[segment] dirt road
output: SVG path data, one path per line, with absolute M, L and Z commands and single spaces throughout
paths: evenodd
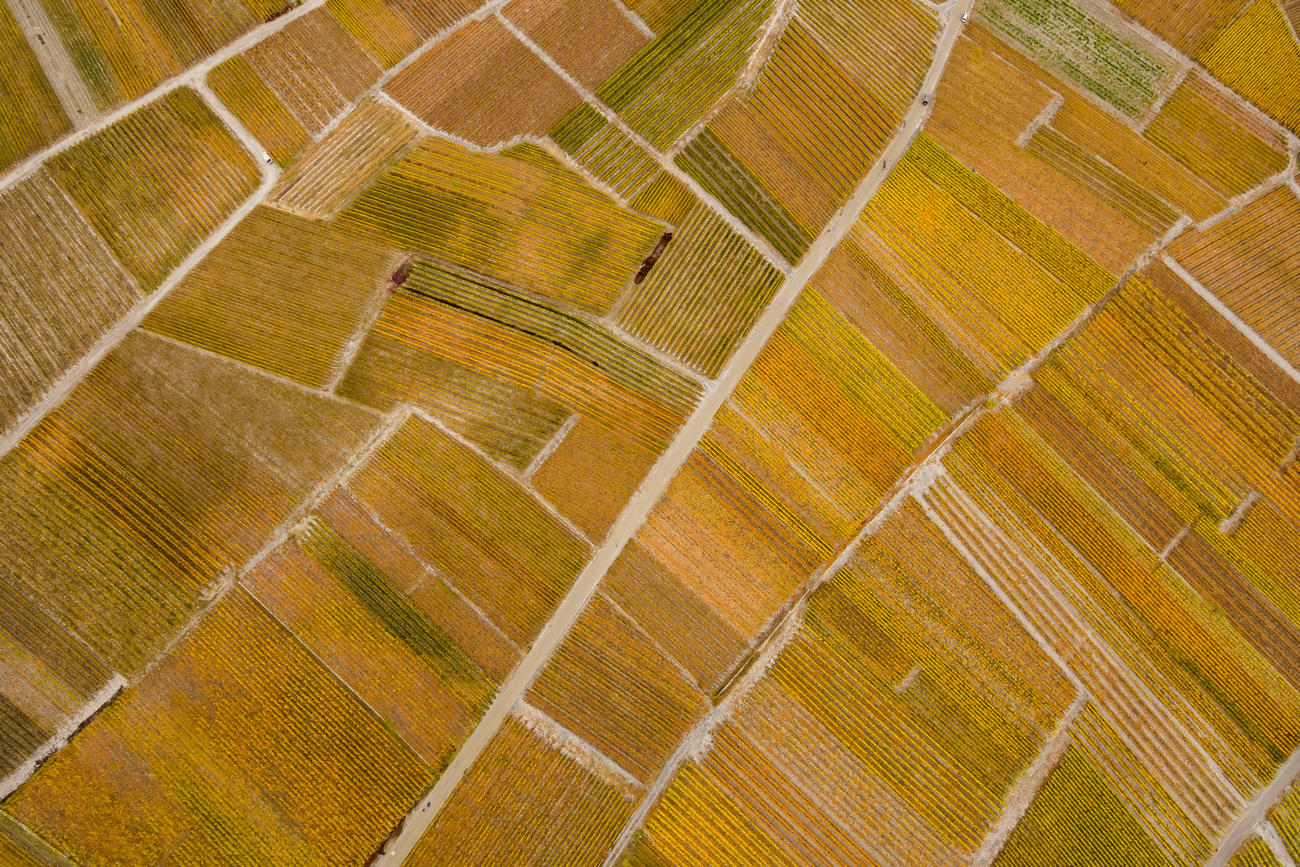
M 629 503 L 608 535 L 480 721 L 431 790 L 409 816 L 403 830 L 373 863 L 379 867 L 396 867 L 405 860 L 455 788 L 567 634 L 603 576 L 653 508 L 729 396 L 773 334 L 804 287 L 855 222 L 928 117 L 930 107 L 921 105 L 920 95 L 934 91 L 960 31 L 962 15 L 974 0 L 958 0 L 951 8 L 929 72 L 899 132 L 857 188 L 853 196 L 823 230 L 799 264 L 793 270 L 718 379 L 714 383 Z
M 10 168 L 0 179 L 0 190 L 7 187 L 37 170 L 49 157 L 65 150 L 178 87 L 202 83 L 210 70 L 231 57 L 241 53 L 298 18 L 324 5 L 325 0 L 305 0 L 301 5 L 268 23 L 256 26 L 243 35 L 175 77 L 165 80 L 147 93 L 97 118 L 92 122 Z M 38 0 L 29 0 L 39 7 Z
M 96 104 L 45 9 L 39 0 L 9 0 L 10 8 L 19 27 L 35 54 L 44 73 L 74 128 L 79 129 L 92 124 L 98 112 Z
M 1240 845 L 1251 834 L 1258 823 L 1265 818 L 1268 810 L 1300 773 L 1300 750 L 1296 750 L 1278 770 L 1270 784 L 1255 795 L 1223 837 L 1215 854 L 1207 863 L 1207 867 L 1224 867 Z

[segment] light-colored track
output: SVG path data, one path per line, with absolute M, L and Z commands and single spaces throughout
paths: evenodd
M 40 0 L 7 0 L 14 18 L 32 50 L 74 129 L 86 127 L 93 123 L 98 113 L 95 101 L 86 85 Z
M 930 113 L 921 103 L 920 94 L 933 93 L 961 30 L 961 17 L 974 0 L 958 0 L 952 7 L 937 44 L 932 65 L 900 129 L 850 199 L 822 231 L 804 257 L 792 271 L 719 378 L 712 385 L 627 506 L 524 657 L 432 789 L 413 810 L 399 833 L 373 863 L 377 867 L 397 867 L 407 858 L 475 760 L 479 756 L 567 634 L 610 566 L 647 517 L 712 421 L 782 321 L 795 300 L 838 243 L 849 231 L 888 175 L 888 167 L 896 165 Z

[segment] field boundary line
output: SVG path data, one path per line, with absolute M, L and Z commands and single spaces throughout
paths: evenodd
M 1258 834 L 1270 848 L 1274 856 L 1282 867 L 1298 867 L 1295 862 L 1280 835 L 1271 821 L 1264 819 L 1256 829 Z
M 23 762 L 0 782 L 0 800 L 6 798 L 33 775 L 40 764 L 65 746 L 69 740 L 127 686 L 129 682 L 120 674 L 115 671 L 105 684 L 98 690 L 72 715 L 57 728 L 54 733 Z
M 79 70 L 73 62 L 61 35 L 54 25 L 40 0 L 9 0 L 9 6 L 14 19 L 37 60 L 63 111 L 74 130 L 93 123 L 100 112 L 98 107 Z
M 608 605 L 629 623 L 635 632 L 639 635 L 675 669 L 685 682 L 707 699 L 708 692 L 698 681 L 695 675 L 685 668 L 675 657 L 657 638 L 646 629 L 611 596 L 598 589 L 596 594 Z
M 605 867 L 612 867 L 685 759 L 708 748 L 710 732 L 729 717 L 732 709 L 748 692 L 800 630 L 807 595 L 846 564 L 863 540 L 874 531 L 913 490 L 914 475 L 945 450 L 951 440 L 972 423 L 977 415 L 969 408 L 960 412 L 953 426 L 938 444 L 928 452 L 920 465 L 913 465 L 895 486 L 893 494 L 841 549 L 792 594 L 793 600 L 774 613 L 769 624 L 751 644 L 730 679 L 716 692 L 718 703 L 681 741 L 606 857 Z M 973 0 L 955 0 L 936 47 L 936 54 L 909 111 L 897 133 L 877 159 L 852 196 L 813 243 L 787 283 L 799 274 L 804 286 L 847 233 L 849 233 L 889 173 L 889 165 L 897 165 L 932 110 L 921 102 L 921 94 L 934 90 L 962 28 L 961 12 L 970 8 Z M 783 284 L 777 298 L 784 296 L 788 288 Z M 789 299 L 783 308 L 787 311 L 795 299 Z
M 388 536 L 391 541 L 415 561 L 424 572 L 409 591 L 403 595 L 409 599 L 431 577 L 441 583 L 475 614 L 485 625 L 507 645 L 518 658 L 523 658 L 523 649 L 509 636 L 474 602 L 470 599 L 440 570 L 429 564 L 413 546 L 403 533 L 390 527 L 374 510 L 372 506 L 349 487 L 343 479 L 336 490 L 345 496 Z
M 1065 97 L 1058 92 L 1053 91 L 1053 97 L 1041 111 L 1035 116 L 1018 136 L 1014 144 L 1022 150 L 1026 148 L 1033 137 L 1041 130 L 1052 122 L 1065 104 Z
M 1267 341 L 1170 255 L 1164 253 L 1160 258 L 1163 263 L 1186 283 L 1191 289 L 1243 335 L 1262 353 L 1272 361 L 1293 380 L 1300 382 L 1300 372 Z
M 1187 59 L 1180 54 L 1176 56 L 1180 64 L 1172 76 L 1169 83 L 1146 110 L 1137 118 L 1133 122 L 1133 130 L 1140 135 L 1144 134 L 1150 125 L 1161 112 L 1168 101 L 1190 76 L 1195 68 L 1191 63 L 1186 63 Z
M 205 78 L 199 78 L 188 85 L 196 91 L 203 101 L 226 126 L 255 160 L 265 177 L 269 163 L 262 157 L 267 152 L 262 144 L 245 126 L 242 122 L 209 87 Z M 278 166 L 274 166 L 271 171 L 279 177 L 280 171 Z
M 1021 626 L 1044 654 L 1059 668 L 1061 673 L 1080 694 L 1088 694 L 1088 687 L 1071 668 L 1050 641 L 983 563 L 980 558 L 964 541 L 944 516 L 940 514 L 925 493 L 914 497 L 926 517 Z M 1083 627 L 1087 627 L 1087 622 L 1048 577 L 1043 575 L 1044 584 L 1055 590 L 1053 604 Z M 998 539 L 1009 551 L 1021 553 L 1019 547 L 1009 543 L 994 522 L 977 504 L 972 501 L 962 505 L 998 532 Z M 1079 630 L 1086 632 L 1090 641 L 1100 650 L 1104 645 L 1090 628 Z M 959 485 L 952 483 L 953 492 L 965 500 L 970 500 L 969 496 Z M 1022 561 L 1026 558 L 1017 556 Z
M 854 535 L 830 560 L 819 566 L 801 586 L 796 589 L 744 651 L 740 665 L 732 673 L 731 679 L 718 689 L 718 694 L 725 694 L 743 671 L 759 655 L 768 636 L 777 630 L 810 593 L 845 566 L 866 538 L 875 533 L 909 495 L 923 505 L 924 493 L 940 478 L 947 474 L 942 461 L 959 438 L 989 412 L 1012 403 L 1033 384 L 1032 373 L 1065 342 L 1091 320 L 1123 283 L 1122 277 L 1101 299 L 1083 309 L 1075 319 L 1044 345 L 1040 351 L 1013 370 L 989 392 L 975 398 L 951 417 L 946 429 L 941 428 L 938 437 L 906 468 Z
M 1075 720 L 1092 698 L 1083 690 L 1075 698 L 1038 754 L 1010 786 L 1004 800 L 1004 809 L 979 850 L 972 857 L 969 867 L 991 867 L 1030 807 L 1046 779 L 1059 763 L 1072 742 L 1071 729 Z
M 964 508 L 989 526 L 1000 543 L 1002 560 L 1011 557 L 1027 565 L 1043 579 L 1060 613 L 1065 613 L 1113 671 L 1108 682 L 1127 684 L 1130 696 L 1139 698 L 1164 713 L 1156 716 L 1204 766 L 1208 778 L 1213 778 L 1219 786 L 1218 793 L 1238 805 L 1245 803 L 1245 796 L 1227 775 L 1218 761 L 1188 727 L 1186 722 L 1170 710 L 1170 701 L 1160 697 L 1148 682 L 1125 658 L 1112 641 L 1098 634 L 1091 621 L 1065 592 L 1053 572 L 1070 579 L 1070 573 L 1054 552 L 1049 551 L 1037 540 L 1039 546 L 1050 559 L 1053 569 L 1045 570 L 1033 561 L 1026 546 L 1012 539 L 1007 533 L 964 488 L 950 480 L 951 500 L 960 497 Z M 1130 735 L 1129 729 L 1114 718 L 1116 733 L 1137 756 L 1145 752 Z M 1061 543 L 1098 578 L 1104 580 L 1093 565 L 1071 541 L 1057 534 Z M 1190 817 L 1198 812 L 1178 793 L 1171 791 L 1171 795 Z M 1082 690 L 1087 688 L 1074 669 L 1067 669 L 1067 677 Z M 1109 718 L 1112 714 L 1111 707 L 1102 696 L 1097 701 L 1098 710 Z M 1183 704 L 1192 714 L 1199 715 L 1183 698 Z M 973 553 L 968 545 L 961 548 L 966 555 Z M 1182 694 L 1174 694 L 1171 698 L 1177 702 Z
M 790 465 L 801 478 L 837 513 L 847 521 L 851 521 L 853 516 L 845 511 L 843 507 L 825 490 L 819 482 L 812 477 L 801 463 L 790 460 Z M 758 437 L 769 444 L 774 450 L 779 447 L 739 405 L 731 405 L 728 410 L 738 418 Z
M 256 551 L 240 564 L 228 567 L 217 574 L 207 586 L 200 605 L 182 627 L 173 634 L 159 652 L 135 673 L 128 685 L 140 682 L 164 661 L 182 641 L 195 631 L 204 618 L 242 579 L 275 550 L 282 545 L 297 528 L 304 524 L 311 512 L 337 488 L 341 488 L 345 478 L 388 440 L 405 417 L 399 410 L 380 417 L 379 421 L 354 451 L 348 454 L 332 472 L 309 491 L 268 534 L 265 541 Z
M 610 0 L 620 11 L 624 15 L 629 19 L 639 32 L 648 37 L 648 40 L 652 40 L 657 36 L 654 32 L 640 15 L 632 10 L 621 0 Z
M 636 833 L 644 824 L 646 818 L 686 761 L 702 757 L 710 749 L 714 730 L 729 719 L 736 705 L 758 681 L 779 654 L 800 632 L 801 618 L 793 617 L 783 621 L 763 650 L 771 649 L 766 658 L 744 670 L 739 686 L 703 715 L 682 738 L 645 793 L 636 809 L 624 825 L 602 863 L 602 867 L 615 867 Z
M 616 761 L 580 735 L 565 726 L 545 711 L 521 697 L 511 713 L 520 723 L 551 746 L 570 758 L 607 784 L 622 790 L 626 797 L 645 788 L 639 780 Z
M 380 278 L 360 312 L 352 333 L 331 362 L 329 370 L 329 377 L 322 387 L 326 392 L 337 395 L 337 391 L 359 354 L 366 339 L 382 315 L 385 306 L 390 296 L 397 287 L 392 278 L 402 267 L 411 265 L 414 261 L 414 255 L 391 255 L 386 268 L 393 268 L 392 274 Z
M 958 439 L 985 415 L 1003 406 L 1009 406 L 1033 384 L 1032 373 L 1077 332 L 1086 327 L 1137 270 L 1137 264 L 1118 277 L 1109 290 L 1093 303 L 1084 307 L 1074 319 L 1035 354 L 1013 370 L 985 396 L 974 400 L 952 418 L 952 425 L 918 462 L 907 468 L 879 508 L 828 564 L 818 568 L 794 595 L 794 599 L 774 615 L 770 624 L 752 644 L 730 680 L 719 689 L 720 707 L 743 696 L 759 674 L 765 670 L 799 627 L 807 595 L 843 568 L 866 538 L 875 533 L 905 499 L 912 497 L 946 537 L 983 578 L 1074 687 L 1081 699 L 1089 695 L 1086 687 L 1043 636 L 986 572 L 924 498 L 930 486 L 947 474 L 941 462 Z M 663 770 L 644 803 L 627 827 L 606 862 L 606 867 L 612 867 L 617 855 L 627 846 L 651 805 L 675 773 L 687 752 L 684 740 Z M 1155 241 L 1138 259 L 1140 263 L 1154 258 L 1169 236 Z M 710 714 L 700 725 L 711 719 L 713 727 L 721 721 Z M 686 738 L 701 737 L 693 731 Z M 955 17 L 961 9 L 948 11 Z
M 631 210 L 629 198 L 625 198 L 611 186 L 548 137 L 537 141 L 537 145 L 547 152 L 571 171 L 581 176 L 587 184 L 599 190 L 624 208 Z M 633 284 L 629 281 L 612 308 L 611 312 L 615 310 Z M 645 215 L 641 215 L 652 221 L 667 226 L 667 222 Z
M 564 440 L 576 425 L 580 417 L 578 413 L 572 411 L 552 436 L 533 457 L 528 465 L 519 472 L 520 478 L 533 490 L 532 478 L 541 467 L 559 448 Z
M 522 471 L 509 464 L 492 458 L 477 445 L 471 442 L 459 433 L 447 427 L 443 421 L 432 414 L 431 410 L 421 405 L 412 404 L 412 413 L 436 428 L 444 435 L 472 453 L 479 459 L 490 466 L 514 487 L 519 489 L 530 499 L 534 501 L 578 541 L 584 544 L 590 553 L 594 553 L 599 546 L 587 534 L 538 492 L 529 481 L 522 477 Z
M 733 99 L 749 93 L 754 87 L 797 11 L 798 0 L 775 0 L 772 11 L 759 32 L 746 62 L 728 88 L 701 117 L 675 139 L 664 153 L 667 158 L 673 159 L 686 148 L 726 107 Z
M 1185 67 L 1184 79 L 1194 73 L 1198 73 L 1223 95 L 1235 101 L 1236 107 L 1255 117 L 1287 141 L 1294 141 L 1295 135 L 1282 124 L 1224 83 L 1203 64 L 1194 59 L 1153 31 L 1131 14 L 1118 8 L 1111 0 L 1104 0 L 1100 5 L 1110 17 L 1116 18 L 1131 30 L 1131 34 L 1120 34 L 1139 37 Z M 1124 124 L 1140 134 L 1154 118 L 1155 114 L 1138 128 L 1134 127 L 1143 121 L 1143 117 L 1133 120 L 1120 116 L 1109 105 L 1090 99 L 1094 104 L 1104 108 Z M 1234 18 L 1235 22 L 1251 3 L 1244 3 Z M 1115 31 L 1114 21 L 1098 20 Z M 1098 7 L 1094 6 L 1087 10 L 1095 14 Z
M 90 125 L 77 130 L 8 169 L 0 179 L 0 189 L 4 189 L 33 173 L 50 157 L 70 148 L 177 88 L 201 84 L 209 71 L 232 57 L 242 53 L 283 28 L 293 21 L 325 5 L 325 0 L 305 0 L 302 4 L 269 22 L 254 27 L 241 36 L 176 75 L 166 79 L 144 94 L 100 116 Z
M 617 324 L 616 315 L 612 312 L 599 319 L 590 320 L 602 327 L 621 341 L 644 353 L 700 387 L 702 391 L 707 388 L 711 381 L 707 376 L 690 367 L 684 362 L 673 357 L 663 350 L 626 330 Z
M 787 277 L 792 274 L 791 266 L 766 240 L 761 238 L 738 219 L 692 177 L 630 127 L 622 118 L 545 52 L 512 22 L 498 12 L 497 17 L 510 32 L 611 124 L 638 146 L 667 173 L 688 187 L 697 198 L 712 210 L 734 230 L 743 237 L 771 264 Z
M 319 388 L 314 388 L 298 381 L 203 347 L 192 344 L 171 335 L 152 330 L 142 324 L 136 329 L 151 339 L 156 339 L 194 353 L 210 358 L 219 363 L 232 366 L 253 376 L 268 380 L 286 388 L 323 400 L 328 403 L 343 404 L 380 419 L 385 418 L 387 413 Z
M 286 623 L 259 598 L 252 588 L 241 581 L 236 585 L 257 608 L 261 610 L 289 640 L 302 649 L 343 691 L 358 703 L 380 728 L 393 736 L 418 764 L 430 769 L 431 764 L 414 745 L 398 732 L 389 719 L 382 714 L 363 697 L 328 663 L 311 647 Z
M 1257 792 L 1221 837 L 1215 855 L 1206 863 L 1206 867 L 1224 867 L 1236 850 L 1250 835 L 1261 821 L 1265 819 L 1267 811 L 1300 774 L 1300 749 L 1296 749 L 1280 767 L 1269 784 Z

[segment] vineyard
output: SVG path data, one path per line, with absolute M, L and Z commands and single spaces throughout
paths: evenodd
M 379 69 L 325 10 L 319 9 L 295 20 L 242 55 L 252 70 L 275 96 L 277 103 L 285 109 L 313 136 L 318 135 L 350 104 L 379 77 Z
M 75 68 L 72 72 L 79 76 L 102 112 L 143 95 L 165 79 L 179 74 L 191 65 L 243 35 L 282 6 L 279 0 L 249 0 L 217 4 L 188 0 L 164 4 L 133 2 L 118 3 L 105 0 L 38 0 L 54 29 L 51 37 L 61 39 Z
M 340 394 L 384 411 L 407 400 L 436 410 L 447 417 L 449 425 L 495 458 L 525 468 L 573 411 L 653 451 L 661 450 L 697 399 L 699 386 L 687 377 L 578 316 L 539 303 L 518 294 L 433 265 L 419 265 L 402 287 L 390 295 L 338 389 Z
M 707 376 L 715 377 L 776 291 L 781 275 L 758 255 L 751 246 L 706 208 L 697 205 L 674 230 L 672 243 L 648 278 L 629 297 L 618 314 L 619 326 Z
M 804 625 L 744 699 L 733 718 L 715 732 L 706 758 L 685 762 L 648 818 L 636 849 L 670 863 L 801 863 L 810 847 L 825 860 L 847 863 L 951 863 L 969 856 L 994 813 L 1000 795 L 1069 701 L 1068 685 L 994 599 L 916 508 L 889 521 L 850 565 L 811 595 Z M 962 584 L 932 602 L 926 595 L 954 579 Z M 955 654 L 954 639 L 966 645 Z
M 413 125 L 395 109 L 376 101 L 365 100 L 349 113 L 286 171 L 267 202 L 307 217 L 323 218 L 332 216 L 390 162 L 402 156 L 417 142 L 417 132 Z
M 1214 89 L 1205 78 L 1198 76 L 1182 83 L 1166 102 L 1143 134 L 1190 170 L 1200 173 L 1216 192 L 1227 198 L 1246 192 L 1286 168 L 1285 140 L 1274 131 Z
M 493 17 L 469 23 L 405 68 L 385 86 L 385 92 L 430 126 L 477 145 L 489 147 L 525 136 L 541 136 L 576 104 L 580 98 L 572 89 L 511 33 L 499 19 Z
M 85 864 L 140 863 L 171 856 L 187 863 L 259 864 L 269 860 L 307 865 L 353 864 L 370 854 L 432 777 L 432 770 L 395 736 L 264 608 L 242 590 L 236 590 L 140 684 L 106 708 L 70 747 L 44 766 L 19 795 L 6 802 L 7 812 Z M 357 805 L 364 805 L 364 820 L 355 815 Z
M 964 167 L 925 135 L 917 140 L 866 211 L 851 236 L 907 294 L 921 312 L 941 327 L 980 373 L 996 382 L 1040 349 L 1109 288 L 1112 278 L 1104 269 L 998 191 L 988 181 Z
M 6 68 L 0 76 L 0 147 L 0 170 L 20 159 L 48 144 L 70 129 L 70 122 L 35 55 L 6 4 L 0 8 L 0 52 L 6 59 Z
M 1287 187 L 1278 187 L 1205 232 L 1187 232 L 1170 247 L 1170 255 L 1294 365 L 1300 362 L 1300 336 L 1291 324 L 1300 313 L 1300 298 L 1294 290 L 1300 277 L 1300 266 L 1288 251 L 1300 233 L 1300 195 Z
M 0 193 L 0 285 L 5 286 L 5 308 L 0 313 L 0 351 L 5 359 L 5 376 L 0 383 L 0 427 L 7 427 L 69 367 L 88 350 L 101 333 L 139 301 L 142 294 L 134 279 L 125 273 L 104 243 L 44 170 Z M 29 279 L 40 272 L 41 280 Z
M 371 413 L 322 395 L 311 395 L 225 362 L 213 363 L 198 352 L 138 331 L 117 348 L 80 386 L 0 463 L 4 487 L 10 494 L 0 512 L 0 554 L 6 564 L 6 580 L 22 593 L 43 600 L 44 607 L 117 671 L 139 670 L 199 608 L 211 582 L 255 553 L 265 535 L 357 446 L 378 421 Z
M 576 733 L 641 781 L 647 784 L 706 706 L 704 698 L 655 647 L 637 625 L 603 597 L 596 597 L 526 696 L 527 700 L 566 728 Z
M 503 15 L 518 27 L 549 56 L 587 88 L 595 90 L 612 74 L 624 65 L 646 42 L 647 38 L 613 0 L 567 0 L 563 3 L 545 2 L 541 0 L 513 0 L 502 11 Z M 583 29 L 574 29 L 572 21 L 583 21 Z
M 380 524 L 373 511 L 345 487 L 338 489 L 318 507 L 317 535 L 330 542 L 328 549 L 318 545 L 311 550 L 333 550 L 344 555 L 330 560 L 352 575 L 347 585 L 358 590 L 371 587 L 367 597 L 376 600 L 366 605 L 390 634 L 402 641 L 441 672 L 454 660 L 451 670 L 463 675 L 465 666 L 459 657 L 464 656 L 494 683 L 504 679 L 517 660 L 518 648 L 459 592 L 417 557 L 408 544 Z M 395 597 L 394 591 L 406 597 L 406 603 Z M 419 613 L 412 616 L 411 606 Z M 472 683 L 481 678 L 469 677 Z
M 926 69 L 935 33 L 935 21 L 909 0 L 856 0 L 838 11 L 824 2 L 801 6 L 763 69 L 757 84 L 746 96 L 733 99 L 685 148 L 677 162 L 790 261 L 797 261 L 815 235 L 853 191 L 895 131 Z
M 1300 95 L 1292 85 L 1300 71 L 1300 47 L 1294 30 L 1276 0 L 1254 0 L 1213 42 L 1199 57 L 1212 73 L 1293 133 L 1300 134 Z M 1268 63 L 1252 62 L 1252 57 L 1269 57 Z
M 1240 846 L 1228 863 L 1232 867 L 1280 867 L 1280 863 L 1264 839 L 1255 837 L 1248 840 Z
M 349 489 L 370 506 L 383 524 L 400 533 L 424 561 L 447 578 L 516 644 L 528 645 L 588 558 L 589 546 L 499 469 L 419 416 L 414 416 L 349 480 Z
M 290 165 L 311 141 L 311 132 L 288 106 L 284 104 L 246 57 L 236 55 L 215 68 L 208 75 L 206 83 L 223 103 L 228 106 L 240 121 L 262 144 L 281 167 Z
M 370 706 L 392 723 L 394 729 L 431 766 L 440 767 L 447 761 L 491 696 L 491 684 L 442 632 L 428 623 L 415 607 L 391 586 L 385 576 L 324 524 L 313 522 L 294 546 L 267 558 L 244 582 L 254 597 Z
M 339 216 L 340 222 L 377 237 L 389 245 L 410 249 L 518 286 L 542 298 L 552 299 L 598 314 L 607 311 L 659 236 L 658 226 L 621 208 L 535 146 L 527 145 L 499 154 L 474 153 L 444 140 L 428 138 L 374 181 Z
M 650 470 L 657 457 L 656 451 L 637 440 L 634 432 L 618 426 L 611 426 L 589 415 L 570 415 L 568 419 L 577 419 L 565 433 L 564 422 L 555 435 L 564 434 L 558 446 L 548 454 L 529 479 L 533 487 L 594 542 L 603 539 L 625 505 Z
M 549 132 L 550 137 L 575 160 L 616 193 L 626 199 L 644 187 L 651 180 L 658 168 L 646 153 L 587 103 L 583 102 L 568 113 Z M 654 214 L 652 209 L 645 213 Z
M 633 810 L 634 797 L 627 784 L 569 744 L 557 743 L 524 720 L 512 717 L 508 720 L 470 770 L 465 783 L 457 789 L 457 797 L 445 807 L 406 863 L 414 867 L 425 865 L 472 865 L 488 863 L 533 864 L 576 864 L 597 863 Z
M 995 863 L 999 865 L 1030 865 L 1044 862 L 1107 865 L 1138 865 L 1158 867 L 1169 862 L 1145 834 L 1086 757 L 1073 749 L 1068 751 L 1051 774 Z
M 1068 0 L 990 0 L 980 5 L 980 14 L 990 27 L 1043 66 L 1065 77 L 1076 89 L 1088 92 L 1128 117 L 1137 117 L 1151 105 L 1172 76 L 1171 64 L 1148 48 L 1138 45 Z
M 767 0 L 696 0 L 692 7 L 643 47 L 596 91 L 596 97 L 620 115 L 627 124 L 656 148 L 667 149 L 726 92 L 741 68 L 769 8 Z
M 465 0 L 399 0 L 395 2 L 380 0 L 326 0 L 325 8 L 382 68 L 388 69 L 418 50 L 422 44 L 476 8 L 474 4 Z
M 48 615 L 29 598 L 7 581 L 0 581 L 0 641 L 4 649 L 6 675 L 0 733 L 0 773 L 8 775 L 111 680 L 112 670 L 72 632 Z
M 1287 0 L 498 0 L 3 0 L 0 20 L 0 479 L 0 865 L 203 865 L 421 867 L 436 865 L 741 865 L 1295 867 L 1300 851 L 1300 1 Z
M 269 208 L 258 208 L 237 226 L 142 322 L 144 328 L 311 386 L 327 384 L 345 345 L 358 329 L 365 311 L 376 304 L 379 287 L 387 282 L 397 259 L 395 252 L 366 238 L 357 238 L 329 226 Z
M 1300 792 L 1293 784 L 1277 802 L 1269 810 L 1268 819 L 1282 839 L 1289 854 L 1294 858 L 1300 854 Z
M 47 164 L 52 176 L 120 260 L 123 267 L 149 288 L 157 286 L 175 266 L 254 191 L 259 176 L 252 158 L 192 89 L 179 89 L 56 156 Z

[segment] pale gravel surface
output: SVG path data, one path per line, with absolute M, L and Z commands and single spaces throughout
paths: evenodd
M 68 740 L 81 726 L 101 709 L 123 688 L 127 685 L 127 681 L 119 674 L 115 673 L 82 707 L 78 712 L 63 723 L 28 759 L 0 781 L 0 799 L 6 798 L 33 774 L 40 763 L 66 744 Z
M 970 867 L 991 867 L 1053 769 L 1057 766 L 1071 743 L 1070 729 L 1074 721 L 1090 700 L 1087 692 L 1080 692 L 1072 703 L 1037 756 L 1011 786 L 1002 813 L 971 860 Z
M 1262 353 L 1271 360 L 1284 372 L 1293 379 L 1300 383 L 1300 372 L 1247 323 L 1240 319 L 1230 308 L 1172 257 L 1166 255 L 1160 260 L 1183 280 L 1191 289 L 1230 323 Z
M 73 146 L 178 87 L 195 85 L 203 82 L 209 71 L 229 58 L 241 53 L 298 18 L 324 5 L 325 0 L 304 0 L 302 5 L 268 23 L 257 26 L 177 76 L 164 81 L 147 93 L 99 117 L 92 123 L 63 138 L 12 167 L 0 179 L 0 190 L 37 170 L 46 159 Z
M 1236 850 L 1252 833 L 1259 822 L 1265 819 L 1268 809 L 1273 805 L 1300 773 L 1300 748 L 1291 754 L 1268 785 L 1254 796 L 1221 839 L 1216 853 L 1207 863 L 1206 867 L 1224 867 Z
M 40 0 L 8 0 L 11 12 L 31 48 L 74 129 L 86 127 L 93 122 L 98 112 L 94 99 L 67 51 L 60 35 L 53 25 Z

